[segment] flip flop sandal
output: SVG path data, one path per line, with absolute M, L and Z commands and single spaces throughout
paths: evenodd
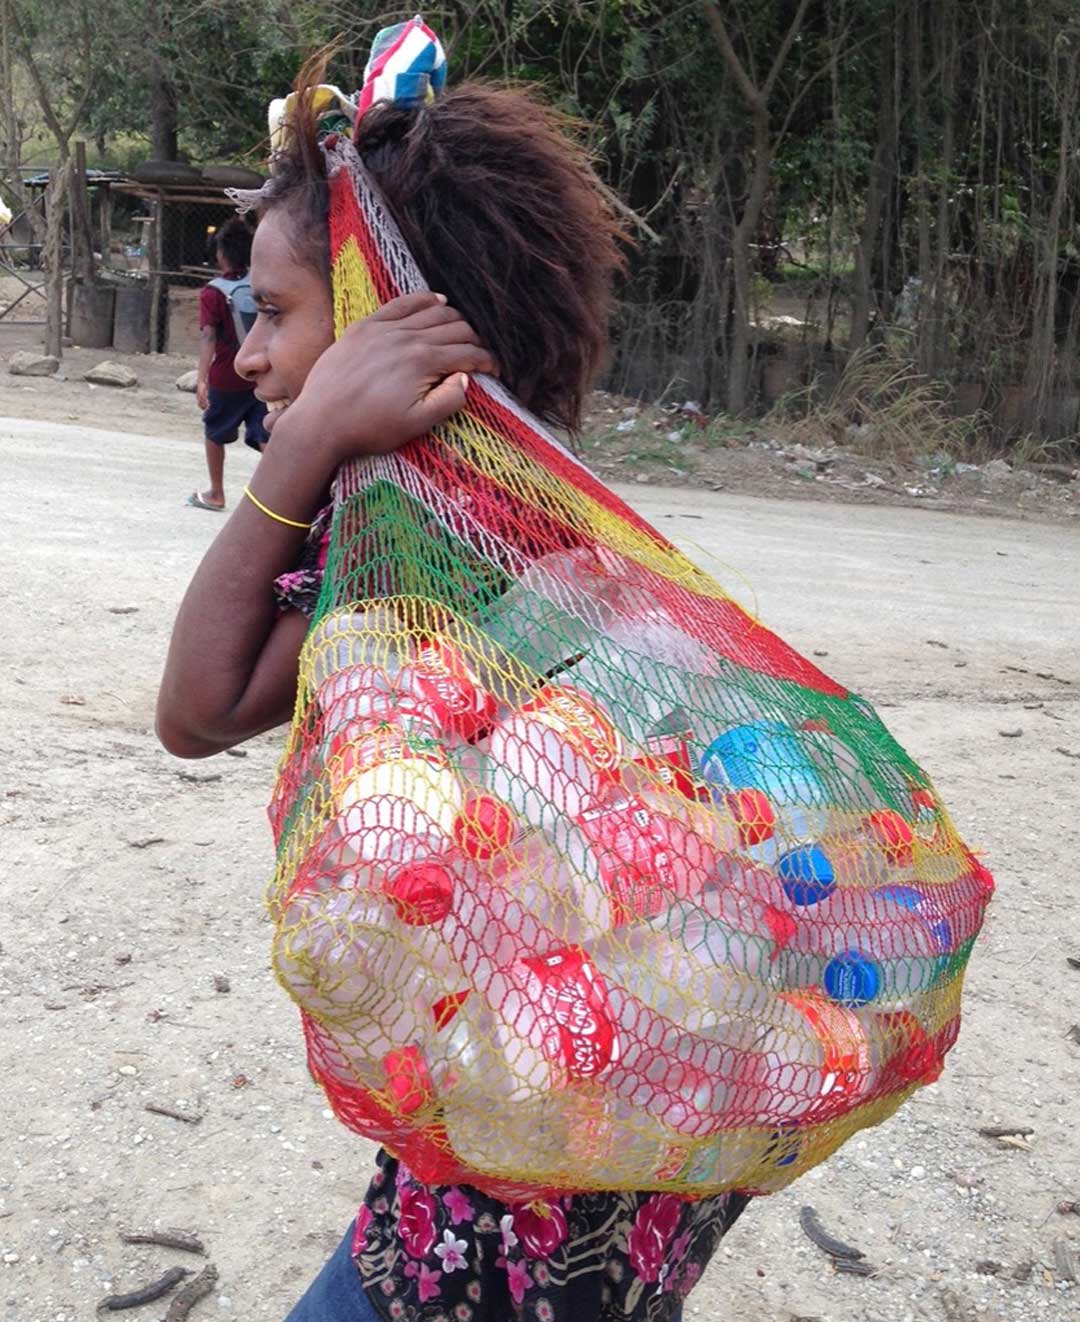
M 199 493 L 193 492 L 188 496 L 186 504 L 191 507 L 221 513 L 225 513 L 225 506 L 212 504 L 204 500 Z

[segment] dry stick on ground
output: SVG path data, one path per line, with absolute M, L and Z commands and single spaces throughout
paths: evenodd
M 823 1228 L 814 1208 L 809 1205 L 803 1205 L 799 1215 L 800 1225 L 807 1237 L 833 1259 L 851 1262 L 861 1261 L 866 1255 L 860 1250 L 833 1236 Z
M 1055 1240 L 1053 1248 L 1057 1280 L 1072 1282 L 1076 1282 L 1078 1278 L 1076 1256 L 1068 1240 L 1061 1238 Z
M 188 1316 L 195 1304 L 213 1290 L 218 1280 L 217 1268 L 211 1263 L 206 1266 L 202 1272 L 185 1286 L 173 1299 L 163 1322 L 183 1322 Z
M 97 1307 L 110 1311 L 118 1311 L 138 1307 L 162 1297 L 189 1274 L 189 1269 L 180 1267 L 172 1267 L 156 1280 L 134 1291 L 121 1295 L 112 1295 L 102 1300 Z
M 187 1112 L 154 1102 L 145 1103 L 144 1110 L 147 1112 L 164 1116 L 189 1124 L 197 1124 L 201 1122 L 202 1114 Z
M 997 1139 L 1015 1136 L 1028 1137 L 1034 1134 L 1034 1128 L 1022 1125 L 1001 1125 L 997 1126 L 988 1126 L 979 1128 L 978 1133 L 982 1136 L 989 1139 Z
M 197 1254 L 205 1256 L 206 1248 L 200 1239 L 193 1233 L 181 1230 L 168 1229 L 160 1231 L 130 1232 L 120 1234 L 121 1241 L 126 1244 L 149 1244 Z

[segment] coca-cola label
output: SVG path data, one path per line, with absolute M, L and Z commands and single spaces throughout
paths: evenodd
M 556 732 L 587 758 L 601 771 L 613 771 L 619 763 L 621 752 L 621 740 L 612 722 L 599 706 L 579 690 L 564 685 L 549 685 L 540 689 L 532 700 L 521 708 L 521 713 L 539 721 Z
M 690 799 L 697 799 L 707 792 L 707 787 L 693 775 L 690 748 L 691 732 L 651 737 L 645 741 L 646 754 L 634 759 L 635 764 L 654 775 L 665 787 Z
M 532 975 L 535 1004 L 551 1031 L 544 1035 L 553 1059 L 562 1065 L 571 1080 L 592 1078 L 602 1073 L 620 1055 L 617 1032 L 610 1010 L 606 987 L 586 953 L 578 947 L 571 947 L 521 961 Z
M 781 993 L 782 998 L 804 1015 L 819 1039 L 823 1057 L 817 1098 L 811 1101 L 806 1117 L 816 1123 L 852 1109 L 865 1091 L 869 1082 L 870 1060 L 868 1038 L 855 1012 L 812 990 L 800 993 Z
M 440 727 L 454 732 L 467 739 L 474 738 L 491 724 L 497 711 L 495 697 L 485 691 L 461 652 L 444 639 L 428 639 L 420 645 L 414 670 L 414 683 L 419 693 L 425 700 L 434 719 Z
M 446 766 L 446 755 L 441 747 L 430 741 L 414 742 L 396 727 L 388 726 L 374 730 L 369 730 L 354 739 L 347 730 L 335 735 L 331 742 L 327 764 L 334 781 L 353 779 L 381 765 L 412 760 L 422 761 L 439 768 Z

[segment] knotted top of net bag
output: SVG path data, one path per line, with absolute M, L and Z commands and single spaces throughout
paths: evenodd
M 394 454 L 352 461 L 338 473 L 324 587 L 301 658 L 296 712 L 271 810 L 279 856 L 270 892 L 276 974 L 301 1008 L 312 1071 L 342 1121 L 401 1156 L 428 1183 L 468 1182 L 504 1197 L 587 1189 L 669 1190 L 692 1198 L 725 1190 L 775 1191 L 819 1162 L 857 1130 L 884 1120 L 919 1086 L 935 1079 L 958 1032 L 963 971 L 993 886 L 989 874 L 964 845 L 929 781 L 868 706 L 769 631 L 593 475 L 492 378 L 472 379 L 463 412 Z M 427 287 L 346 131 L 323 143 L 331 192 L 330 233 L 336 332 L 395 296 Z

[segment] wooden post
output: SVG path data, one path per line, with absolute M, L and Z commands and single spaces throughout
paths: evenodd
M 74 162 L 70 193 L 72 263 L 73 279 L 91 283 L 95 273 L 95 265 L 86 172 L 86 149 L 84 140 L 77 140 L 74 144 Z
M 112 264 L 111 257 L 111 200 L 112 196 L 110 183 L 103 183 L 98 191 L 99 219 L 102 264 L 107 268 L 111 268 Z
M 149 259 L 150 281 L 150 340 L 151 352 L 163 352 L 165 348 L 161 332 L 161 315 L 163 288 L 162 265 L 162 234 L 164 201 L 161 189 L 156 189 L 153 223 L 150 228 L 150 250 Z
M 70 172 L 70 162 L 65 160 L 50 169 L 48 186 L 46 190 L 46 232 L 45 253 L 47 303 L 45 337 L 45 353 L 58 358 L 62 357 L 64 271 L 63 266 L 63 229 L 66 195 Z

